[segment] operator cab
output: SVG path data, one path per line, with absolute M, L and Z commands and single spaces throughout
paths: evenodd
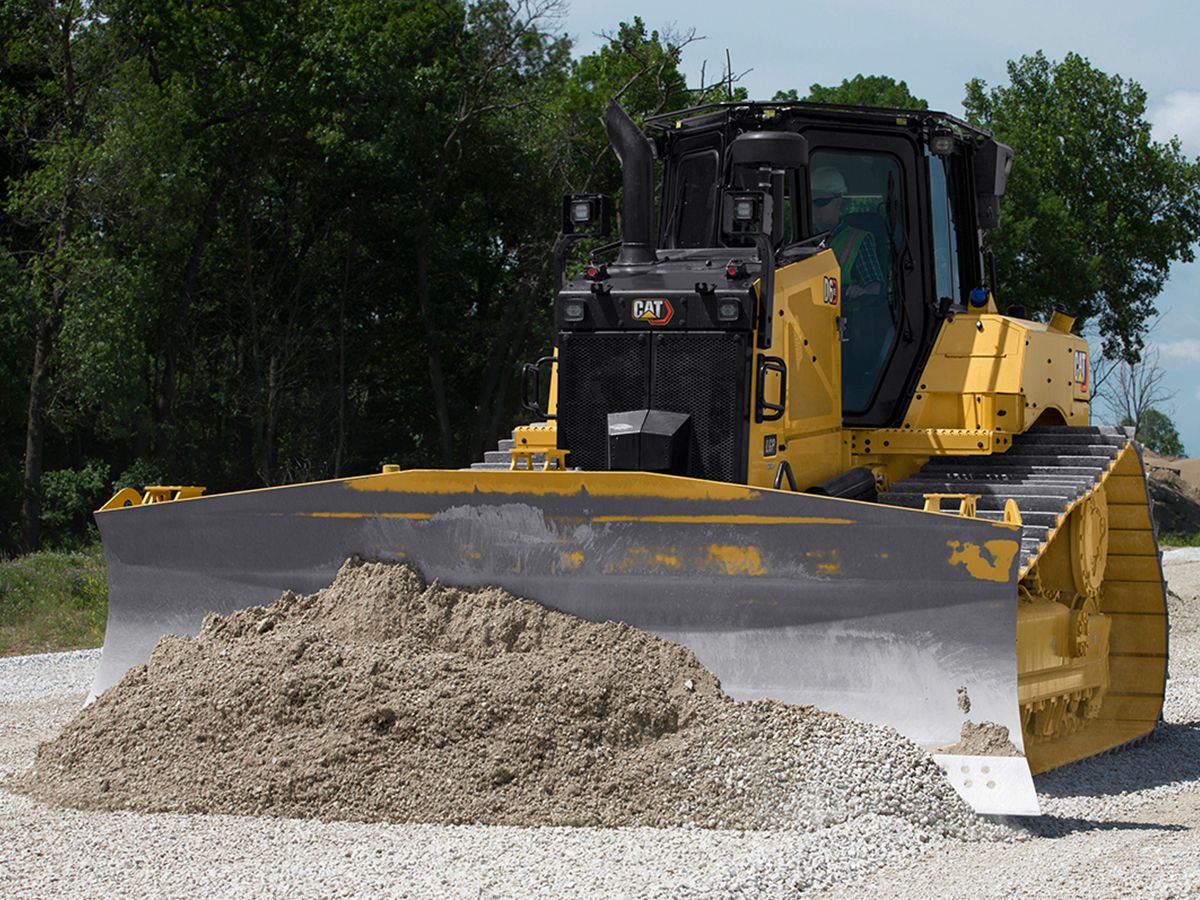
M 819 248 L 833 247 L 841 263 L 847 339 L 843 347 L 843 413 L 846 426 L 885 427 L 900 425 L 941 320 L 952 310 L 965 307 L 973 290 L 990 284 L 982 251 L 982 231 L 995 226 L 1012 156 L 1011 150 L 970 124 L 940 112 L 872 109 L 804 103 L 738 103 L 734 101 L 648 119 L 659 157 L 664 161 L 662 211 L 658 241 L 661 257 L 671 258 L 674 251 L 724 247 L 720 225 L 720 196 L 727 187 L 740 188 L 729 156 L 746 135 L 785 131 L 806 139 L 807 165 L 783 165 L 772 189 L 778 213 L 774 223 L 777 263 L 781 267 Z
M 787 374 L 772 342 L 775 272 L 832 248 L 841 268 L 840 286 L 833 284 L 833 302 L 840 300 L 842 424 L 847 427 L 896 427 L 901 425 L 943 318 L 981 294 L 986 267 L 981 249 L 982 230 L 995 225 L 1012 152 L 976 128 L 943 113 L 839 107 L 817 104 L 732 102 L 649 119 L 646 136 L 614 102 L 605 117 L 611 142 L 623 165 L 622 239 L 594 251 L 586 270 L 562 284 L 563 255 L 571 242 L 604 234 L 611 211 L 607 197 L 574 194 L 564 204 L 564 237 L 556 251 L 555 357 L 557 380 L 557 440 L 575 468 L 662 471 L 721 481 L 746 482 L 751 425 L 782 417 L 786 400 L 765 400 L 764 380 Z M 658 216 L 653 195 L 656 157 L 662 162 Z

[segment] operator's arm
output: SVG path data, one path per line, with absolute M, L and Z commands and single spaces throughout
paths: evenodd
M 874 236 L 868 233 L 864 237 L 860 248 L 854 260 L 851 283 L 844 291 L 844 296 L 848 299 L 854 299 L 861 296 L 881 295 L 884 285 L 884 277 L 879 265 Z
M 875 295 L 880 293 L 882 289 L 882 283 L 879 280 L 863 284 L 856 283 L 845 289 L 844 294 L 847 299 L 853 299 L 865 295 Z

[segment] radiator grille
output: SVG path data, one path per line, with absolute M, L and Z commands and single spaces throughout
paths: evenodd
M 607 469 L 607 414 L 647 408 L 686 413 L 691 415 L 692 443 L 689 475 L 710 479 L 737 482 L 744 480 L 747 403 L 748 335 L 729 332 L 687 332 L 651 334 L 644 332 L 560 332 L 558 347 L 558 421 L 559 446 L 569 450 L 568 466 L 588 470 Z
M 745 407 L 749 400 L 745 382 L 747 367 L 746 336 L 726 331 L 655 335 L 654 368 L 650 400 L 650 408 L 690 414 L 692 427 L 691 475 L 725 482 L 742 480 Z
M 558 349 L 558 418 L 559 446 L 569 450 L 567 466 L 589 470 L 607 469 L 607 413 L 646 408 L 649 361 L 649 335 L 643 332 L 595 333 L 561 332 Z

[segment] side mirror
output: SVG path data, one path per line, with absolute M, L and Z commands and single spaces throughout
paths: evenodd
M 766 191 L 726 191 L 723 198 L 722 221 L 722 233 L 726 239 L 752 238 L 771 234 L 773 218 L 773 202 L 771 193 Z
M 612 202 L 609 196 L 601 194 L 570 194 L 563 197 L 562 234 L 584 237 L 606 237 L 610 233 Z
M 1013 150 L 1006 145 L 988 138 L 975 152 L 974 175 L 977 209 L 978 227 L 987 230 L 997 227 L 1000 221 L 1000 199 L 1004 194 L 1013 163 Z

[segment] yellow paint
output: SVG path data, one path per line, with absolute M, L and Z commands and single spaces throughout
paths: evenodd
M 392 475 L 374 475 L 348 479 L 343 482 L 349 489 L 371 492 L 397 492 L 431 495 L 484 493 L 496 495 L 635 497 L 690 500 L 751 501 L 760 498 L 760 492 L 744 485 L 709 481 L 695 478 L 640 472 L 541 472 L 482 471 L 476 470 L 408 470 Z
M 121 489 L 109 500 L 101 507 L 99 511 L 105 511 L 130 507 L 141 506 L 141 495 L 137 490 L 127 487 Z
M 977 505 L 980 495 L 967 493 L 924 493 L 924 512 L 945 512 L 941 502 L 946 499 L 958 501 L 958 508 L 956 514 L 963 517 L 975 518 Z
M 843 439 L 841 403 L 841 347 L 836 320 L 842 311 L 836 286 L 831 295 L 826 293 L 826 278 L 837 284 L 840 280 L 840 268 L 831 250 L 786 266 L 776 273 L 772 343 L 768 351 L 755 351 L 752 364 L 757 366 L 760 354 L 783 359 L 787 370 L 787 405 L 783 417 L 776 421 L 750 422 L 747 482 L 764 487 L 773 486 L 781 462 L 788 461 L 800 490 L 846 470 L 849 466 Z M 763 390 L 768 400 L 777 399 L 781 387 L 778 374 L 767 374 Z M 766 436 L 774 435 L 778 453 L 772 456 L 763 455 Z M 757 378 L 751 375 L 751 410 L 756 403 Z M 786 478 L 780 486 L 787 489 Z
M 557 448 L 557 427 L 554 421 L 543 424 L 518 426 L 513 432 L 514 447 L 510 450 L 510 471 L 533 471 L 535 467 L 533 457 L 541 453 L 544 457 L 543 464 L 540 468 L 544 471 L 564 471 L 567 466 L 566 457 L 569 451 Z
M 890 484 L 912 475 L 933 455 L 989 455 L 1008 451 L 1013 438 L 1040 420 L 1086 426 L 1089 420 L 1089 387 L 1075 383 L 1076 354 L 1088 352 L 1084 339 L 1042 324 L 1000 315 L 993 301 L 981 310 L 962 312 L 944 321 L 902 423 L 893 428 L 845 429 L 841 420 L 840 343 L 836 326 L 841 302 L 825 302 L 824 278 L 838 277 L 839 269 L 832 253 L 822 253 L 780 269 L 777 274 L 771 347 L 764 353 L 784 359 L 787 367 L 788 409 L 780 421 L 749 424 L 747 483 L 763 487 L 773 486 L 781 462 L 787 460 L 800 490 L 857 465 L 868 466 Z M 770 400 L 779 395 L 778 375 L 768 375 L 764 389 Z M 763 454 L 766 437 L 773 436 L 779 451 L 771 457 Z M 751 377 L 751 409 L 755 408 L 756 378 Z M 754 365 L 762 351 L 755 351 Z
M 978 579 L 999 582 L 1008 581 L 1011 565 L 1019 550 L 1020 542 L 1009 540 L 992 540 L 984 542 L 984 549 L 991 558 L 987 560 L 978 544 L 953 540 L 946 542 L 952 551 L 949 560 L 950 565 L 964 565 L 972 576 Z
M 202 486 L 186 485 L 152 485 L 144 487 L 144 493 L 139 494 L 135 489 L 127 487 L 120 490 L 98 510 L 104 511 L 192 499 L 198 498 L 205 493 L 206 488 Z
M 803 552 L 806 558 L 818 560 L 827 560 L 826 562 L 817 562 L 816 569 L 819 574 L 826 575 L 838 574 L 841 570 L 841 563 L 838 558 L 839 554 L 837 549 L 829 550 L 811 550 Z
M 760 555 L 756 547 L 749 546 L 711 544 L 708 551 L 709 561 L 713 567 L 727 575 L 739 575 L 760 576 L 766 574 Z
M 582 551 L 577 550 L 573 551 L 565 551 L 560 553 L 559 572 L 570 572 L 575 571 L 581 566 L 584 559 L 584 555 Z
M 1008 451 L 1013 438 L 1038 422 L 1084 426 L 1089 423 L 1090 385 L 1075 383 L 1076 354 L 1089 352 L 1084 338 L 1050 329 L 1047 325 L 999 315 L 989 306 L 986 312 L 957 315 L 943 324 L 901 424 L 895 428 L 846 430 L 852 465 L 866 465 L 881 471 L 891 484 L 911 475 L 933 455 L 989 455 Z
M 817 564 L 817 574 L 828 576 L 839 574 L 842 568 L 837 549 L 829 550 L 829 557 L 828 561 Z
M 623 558 L 607 567 L 605 572 L 644 572 L 648 570 L 665 568 L 675 570 L 681 569 L 679 557 L 673 552 L 641 547 L 635 547 L 629 549 Z

